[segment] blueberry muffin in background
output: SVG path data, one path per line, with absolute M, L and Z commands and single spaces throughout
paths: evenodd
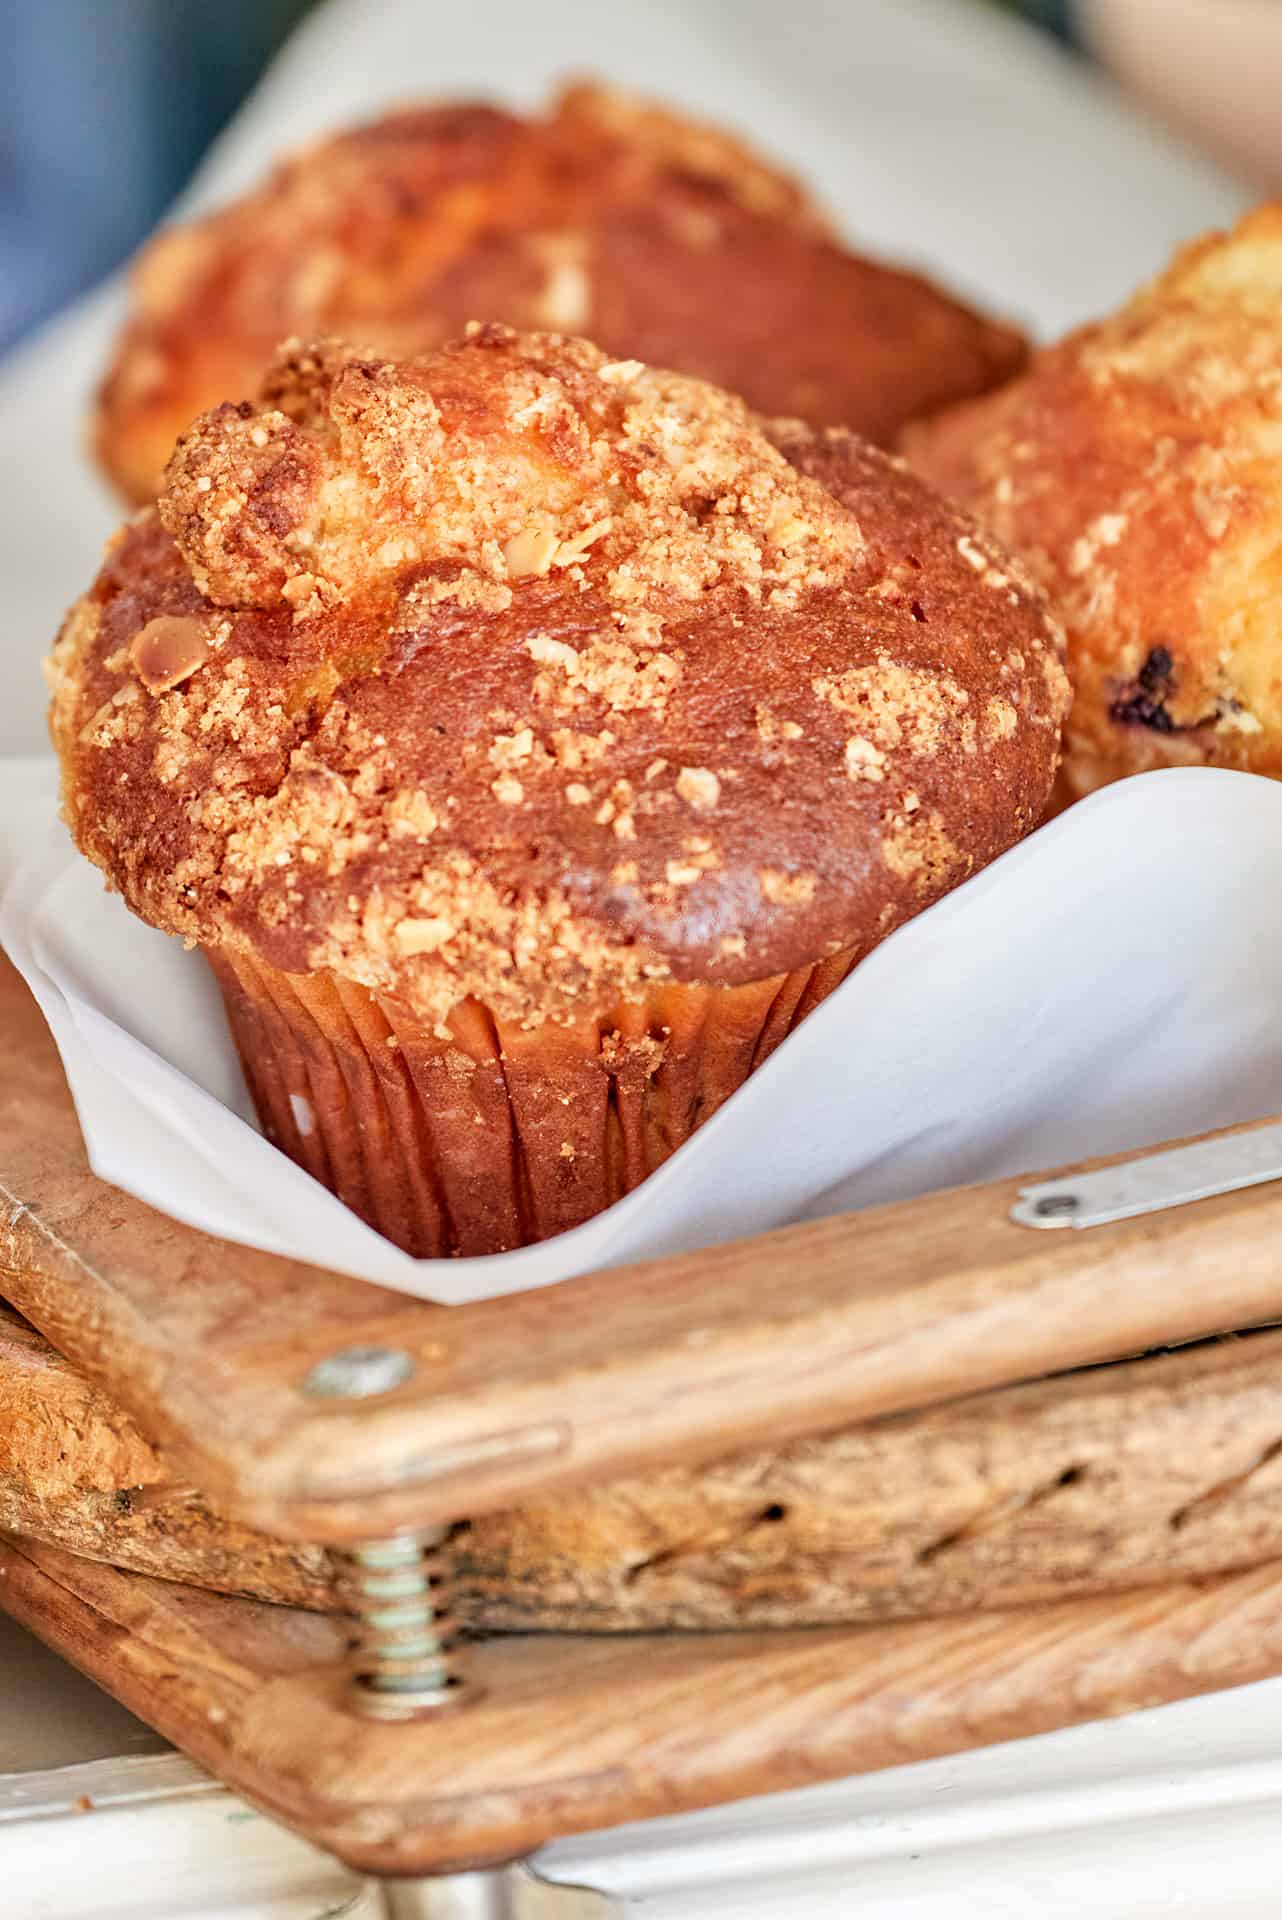
M 1262 206 L 1231 231 L 1194 242 L 1119 311 L 1037 354 L 1027 373 L 1002 392 L 909 431 L 904 444 L 917 470 L 980 519 L 1037 577 L 1066 626 L 1074 702 L 1066 733 L 1061 798 L 1068 800 L 1132 773 L 1173 765 L 1209 764 L 1282 777 L 1282 208 L 1282 202 Z
M 846 426 L 887 444 L 902 424 L 1009 378 L 1026 358 L 1020 335 L 975 313 L 918 277 L 843 251 L 800 186 L 729 135 L 603 88 L 572 86 L 538 119 L 470 104 L 415 107 L 329 138 L 283 162 L 259 189 L 211 216 L 165 230 L 144 249 L 133 272 L 133 304 L 98 399 L 93 438 L 102 466 L 129 501 L 151 500 L 178 433 L 210 405 L 251 397 L 276 346 L 289 335 L 343 335 L 395 356 L 443 345 L 475 318 L 591 335 L 607 352 L 689 372 L 740 393 L 756 410 Z
M 761 420 L 725 392 L 564 337 L 485 325 L 436 353 L 399 362 L 330 342 L 289 347 L 266 374 L 261 400 L 215 407 L 178 443 L 159 499 L 118 533 L 95 584 L 69 615 L 52 657 L 52 732 L 62 762 L 64 811 L 78 844 L 140 917 L 202 949 L 215 969 L 266 1134 L 389 1238 L 415 1255 L 490 1253 L 554 1234 L 588 1219 L 659 1166 L 880 939 L 1027 833 L 1043 814 L 1068 693 L 1056 626 L 1018 566 L 895 460 L 843 431 Z

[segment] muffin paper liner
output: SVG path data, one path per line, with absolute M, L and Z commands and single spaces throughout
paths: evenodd
M 455 1008 L 442 1032 L 415 1020 L 402 1005 L 331 974 L 288 975 L 236 951 L 210 952 L 256 1110 L 266 1136 L 396 1245 L 420 1258 L 494 1253 L 552 1237 L 584 1223 L 637 1186 L 693 1135 L 852 967 L 851 953 L 741 987 L 668 986 L 570 1025 L 547 1024 L 534 1031 L 501 1023 L 475 1000 Z
M 206 960 L 134 919 L 55 823 L 55 772 L 48 761 L 0 763 L 0 939 L 37 997 L 61 1050 L 94 1168 L 104 1178 L 202 1229 L 449 1303 L 542 1285 L 578 1272 L 748 1235 L 784 1222 L 1152 1142 L 1282 1110 L 1282 783 L 1200 768 L 1148 774 L 1102 791 L 1064 814 L 877 947 L 648 1178 L 584 1224 L 553 1232 L 585 1196 L 522 1192 L 519 1203 L 550 1237 L 506 1253 L 415 1260 L 377 1232 L 258 1132 L 217 986 Z M 553 1081 L 585 1070 L 567 1033 L 559 1062 L 521 1060 L 522 1036 L 485 1066 L 485 1021 L 462 1036 L 482 1057 L 460 1073 L 457 1123 L 482 1142 L 470 1178 L 487 1181 L 495 1159 L 487 1129 L 505 1115 L 492 1083 L 501 1063 L 532 1142 L 562 1125 L 539 1104 Z M 418 1124 L 414 1097 L 402 1072 L 379 1079 L 377 1130 L 341 1174 L 390 1225 L 428 1202 L 388 1177 L 382 1147 L 400 1128 Z M 292 981 L 346 1040 L 346 1072 L 371 1074 L 386 1011 L 323 982 Z M 642 1164 L 644 1116 L 619 1109 L 615 1167 Z M 586 1112 L 563 1136 L 589 1167 L 604 1135 Z M 318 1098 L 326 1073 L 343 1081 L 344 1056 L 327 1041 L 306 1063 Z M 265 1102 L 298 1091 L 279 1080 L 268 1095 L 268 1048 L 250 1048 Z M 686 1047 L 691 1072 L 709 1073 L 711 1033 Z M 712 1074 L 718 1088 L 737 1075 L 722 1061 Z M 293 1018 L 283 1044 L 302 1046 Z

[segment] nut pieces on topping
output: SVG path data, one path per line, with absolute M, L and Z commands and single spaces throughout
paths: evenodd
M 180 685 L 206 663 L 210 650 L 208 622 L 199 618 L 182 616 L 160 616 L 149 621 L 134 637 L 129 650 L 132 662 L 146 689 L 155 696 Z

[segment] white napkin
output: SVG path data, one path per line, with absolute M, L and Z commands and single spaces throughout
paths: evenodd
M 134 919 L 52 821 L 53 769 L 31 761 L 0 767 L 0 845 L 24 848 L 0 900 L 0 939 L 38 998 L 62 1052 L 94 1168 L 104 1178 L 203 1229 L 451 1304 L 546 1284 L 578 1272 L 754 1233 L 789 1220 L 1137 1145 L 1282 1108 L 1282 785 L 1209 769 L 1174 770 L 1125 782 L 1072 809 L 883 943 L 665 1167 L 603 1215 L 554 1241 L 485 1259 L 414 1261 L 372 1231 L 257 1133 L 213 983 L 200 957 Z

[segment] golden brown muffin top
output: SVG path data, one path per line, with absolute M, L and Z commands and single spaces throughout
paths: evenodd
M 738 392 L 761 412 L 788 413 L 888 440 L 902 422 L 995 384 L 1023 363 L 1023 343 L 1015 332 L 979 317 L 921 280 L 843 252 L 800 187 L 727 134 L 602 88 L 579 86 L 563 95 L 543 118 L 525 119 L 480 104 L 411 109 L 328 139 L 284 162 L 258 190 L 210 217 L 166 230 L 144 250 L 134 271 L 134 304 L 101 394 L 94 436 L 102 463 L 129 499 L 150 500 L 178 433 L 211 404 L 254 395 L 262 368 L 286 336 L 343 335 L 397 356 L 439 346 L 476 318 L 588 334 L 614 354 L 677 367 Z
M 758 422 L 737 399 L 687 378 L 612 359 L 586 342 L 483 326 L 444 351 L 399 364 L 331 343 L 290 349 L 267 376 L 262 402 L 215 408 L 178 445 L 160 501 L 117 536 L 95 587 L 71 612 L 53 656 L 53 733 L 63 761 L 65 811 L 79 843 L 146 920 L 205 945 L 242 944 L 287 971 L 332 969 L 438 1018 L 470 993 L 507 1018 L 564 1017 L 667 979 L 726 984 L 761 979 L 855 944 L 864 948 L 1013 842 L 1039 818 L 1052 777 L 1066 692 L 1053 623 L 1017 569 L 897 463 L 844 433 Z
M 1203 762 L 1282 775 L 1282 207 L 1263 206 L 1230 233 L 1199 240 L 1117 313 L 1037 355 L 1030 372 L 1001 394 L 968 406 L 908 436 L 909 457 L 930 480 L 955 496 L 1026 560 L 1066 622 L 1076 699 L 1067 732 L 1065 774 L 1073 793 L 1148 767 Z

